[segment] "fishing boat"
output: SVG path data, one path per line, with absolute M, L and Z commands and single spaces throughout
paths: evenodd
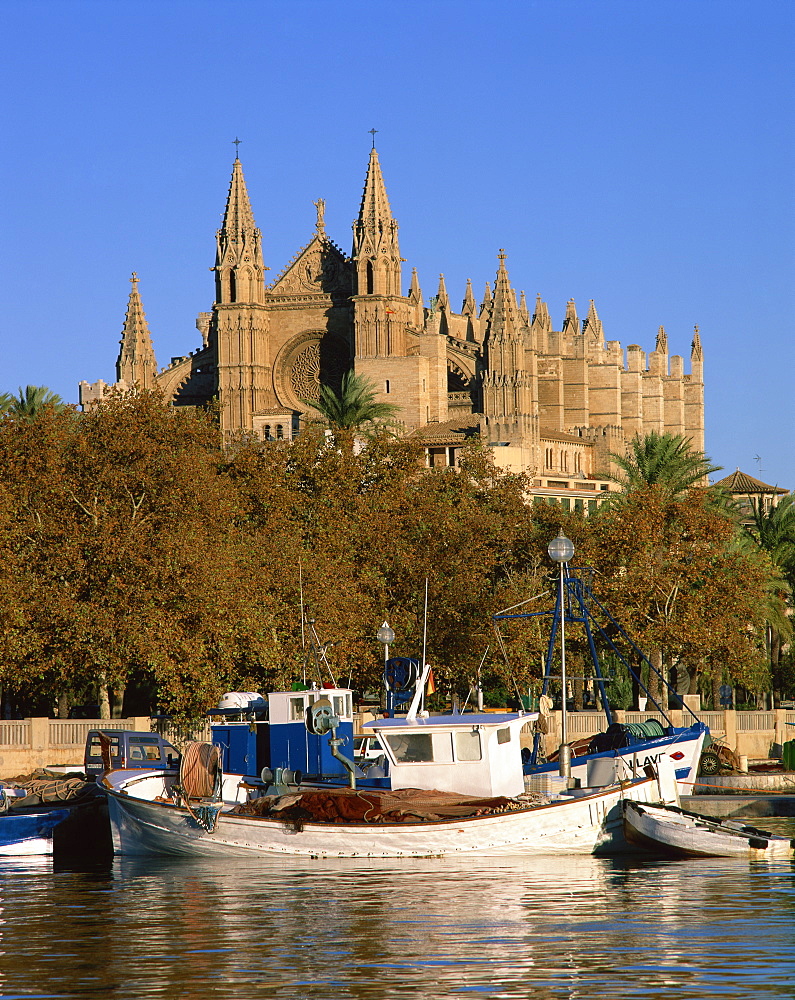
M 754 860 L 789 860 L 795 857 L 795 841 L 731 820 L 713 820 L 672 805 L 656 805 L 625 800 L 622 804 L 625 837 L 628 843 L 646 850 L 672 857 L 710 857 L 743 858 Z
M 40 808 L 36 809 L 7 811 L 0 812 L 0 857 L 47 855 L 53 855 L 53 836 L 55 828 L 69 818 L 70 810 L 66 808 Z M 0 807 L 5 798 L 0 789 Z
M 570 567 L 569 562 L 574 552 L 574 545 L 562 533 L 549 544 L 549 555 L 561 566 L 554 608 L 538 612 L 517 611 L 518 605 L 493 615 L 495 623 L 512 620 L 550 618 L 551 622 L 539 704 L 551 707 L 551 682 L 558 679 L 561 691 L 567 691 L 566 629 L 578 624 L 593 667 L 593 676 L 605 717 L 605 730 L 587 739 L 571 742 L 568 737 L 567 695 L 561 698 L 562 734 L 559 748 L 545 755 L 541 738 L 550 723 L 545 712 L 536 730 L 532 749 L 526 755 L 525 774 L 535 777 L 539 786 L 552 775 L 564 773 L 586 783 L 589 771 L 612 767 L 612 761 L 619 758 L 624 774 L 634 777 L 642 775 L 646 767 L 666 760 L 674 766 L 680 794 L 692 794 L 702 750 L 708 739 L 708 727 L 684 704 L 681 708 L 690 720 L 686 726 L 675 726 L 667 707 L 669 697 L 679 702 L 663 673 L 656 668 L 618 622 L 594 595 L 592 585 L 593 571 L 588 567 Z M 598 648 L 610 653 L 659 716 L 637 723 L 624 723 L 616 721 L 605 687 L 606 676 Z M 654 699 L 643 680 L 641 665 L 647 666 L 647 676 L 656 675 L 665 698 Z M 560 673 L 553 675 L 553 664 L 560 666 Z
M 313 769 L 325 766 L 318 758 L 320 740 L 347 782 L 321 781 L 316 773 L 307 783 L 295 770 L 278 765 L 264 767 L 259 781 L 233 774 L 231 783 L 224 780 L 221 749 L 210 744 L 187 744 L 178 776 L 168 772 L 110 771 L 101 780 L 107 794 L 115 853 L 124 855 L 159 854 L 204 857 L 251 854 L 313 858 L 381 858 L 505 854 L 605 854 L 623 847 L 622 802 L 626 797 L 646 802 L 677 802 L 678 796 L 674 771 L 664 760 L 638 779 L 622 781 L 615 771 L 610 781 L 599 787 L 562 785 L 554 794 L 526 793 L 519 732 L 538 715 L 516 713 L 430 716 L 418 710 L 418 692 L 406 717 L 380 719 L 369 724 L 388 757 L 388 776 L 367 781 L 353 761 L 342 753 L 335 702 L 344 709 L 348 692 L 341 689 L 326 693 L 322 690 L 271 694 L 272 765 L 287 746 L 293 763 L 298 755 Z M 288 715 L 279 729 L 279 707 Z M 298 719 L 305 735 L 299 742 Z M 418 686 L 423 691 L 428 670 Z
M 76 776 L 62 776 L 43 768 L 35 772 L 0 783 L 0 856 L 51 855 L 55 853 L 70 854 L 80 853 L 88 849 L 94 854 L 110 850 L 109 828 L 104 794 L 100 793 L 96 783 Z

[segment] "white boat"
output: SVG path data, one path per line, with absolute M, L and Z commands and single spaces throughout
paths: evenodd
M 381 858 L 503 854 L 578 854 L 607 853 L 623 846 L 621 802 L 627 797 L 645 802 L 678 802 L 675 772 L 665 761 L 635 781 L 620 781 L 614 770 L 611 781 L 602 787 L 565 788 L 557 794 L 526 794 L 519 734 L 534 715 L 463 715 L 427 717 L 410 713 L 405 719 L 383 719 L 373 726 L 389 759 L 389 787 L 292 786 L 282 795 L 265 794 L 251 782 L 240 779 L 233 801 L 224 793 L 217 748 L 201 796 L 189 796 L 184 773 L 111 771 L 102 779 L 108 798 L 114 849 L 118 854 L 162 854 L 200 857 L 255 854 L 312 858 Z M 317 737 L 326 719 L 333 743 L 336 726 L 330 702 L 322 697 L 313 702 L 308 728 Z M 243 789 L 249 801 L 240 801 Z
M 668 805 L 654 805 L 624 800 L 623 809 L 625 838 L 630 844 L 672 857 L 723 857 L 748 858 L 754 860 L 789 860 L 795 856 L 795 841 L 731 820 L 718 821 Z

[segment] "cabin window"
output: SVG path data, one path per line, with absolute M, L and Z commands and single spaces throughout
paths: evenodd
M 332 697 L 333 709 L 334 714 L 337 718 L 341 719 L 345 717 L 345 700 L 344 696 L 341 695 Z
M 482 756 L 479 731 L 474 730 L 466 732 L 458 732 L 455 734 L 456 756 L 459 761 L 477 761 L 481 760 Z
M 502 744 L 507 743 L 511 741 L 511 731 L 509 727 L 497 730 L 497 740 L 498 744 Z
M 388 735 L 387 740 L 397 763 L 433 762 L 433 746 L 431 733 L 412 733 L 414 734 Z
M 453 763 L 453 746 L 452 733 L 433 733 L 433 759 L 435 763 Z
M 303 697 L 289 698 L 290 714 L 290 721 L 304 721 L 304 701 Z

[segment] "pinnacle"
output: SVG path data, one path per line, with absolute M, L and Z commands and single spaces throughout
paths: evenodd
M 248 230 L 254 230 L 256 227 L 242 169 L 241 161 L 236 158 L 234 162 L 228 197 L 221 230 L 228 235 L 241 233 Z

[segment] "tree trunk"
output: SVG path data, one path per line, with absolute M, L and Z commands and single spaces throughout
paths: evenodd
M 100 710 L 99 715 L 100 719 L 106 720 L 111 718 L 110 709 L 110 705 L 108 689 L 106 682 L 106 675 L 102 672 L 98 675 L 97 690 L 97 703 Z
M 712 681 L 712 707 L 715 712 L 721 709 L 720 692 L 720 688 L 722 684 L 722 679 L 720 674 L 716 672 L 713 674 Z
M 661 695 L 662 687 L 660 677 L 663 666 L 663 656 L 662 649 L 658 647 L 654 647 L 649 651 L 648 658 L 653 669 L 649 669 L 649 674 L 648 687 L 650 699 L 664 710 L 668 707 L 661 702 Z
M 69 717 L 70 699 L 69 694 L 65 692 L 60 692 L 57 699 L 58 705 L 58 718 L 65 719 Z
M 123 717 L 123 707 L 125 691 L 125 685 L 121 686 L 110 691 L 111 713 L 111 717 L 115 719 Z

